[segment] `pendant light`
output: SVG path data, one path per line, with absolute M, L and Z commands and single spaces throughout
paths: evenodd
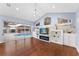
M 37 17 L 37 4 L 35 2 L 34 7 L 34 14 L 33 15 L 35 21 Z

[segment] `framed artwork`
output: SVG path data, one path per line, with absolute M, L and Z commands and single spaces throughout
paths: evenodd
M 51 17 L 46 17 L 44 20 L 44 25 L 50 25 L 51 23 Z
M 58 20 L 58 24 L 69 23 L 71 23 L 71 20 L 63 17 L 59 17 Z

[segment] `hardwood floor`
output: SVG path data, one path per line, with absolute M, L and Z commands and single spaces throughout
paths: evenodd
M 38 40 L 34 38 L 28 38 L 24 39 L 20 39 L 9 41 L 5 43 L 0 44 L 0 56 L 78 56 L 79 55 L 75 48 L 61 45 L 53 43 L 50 43 Z

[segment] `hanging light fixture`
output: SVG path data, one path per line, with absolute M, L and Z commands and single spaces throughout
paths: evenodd
M 35 21 L 37 17 L 37 4 L 35 2 L 34 7 L 34 14 L 33 15 Z
M 11 7 L 11 4 L 10 3 L 6 3 L 7 8 L 8 7 Z

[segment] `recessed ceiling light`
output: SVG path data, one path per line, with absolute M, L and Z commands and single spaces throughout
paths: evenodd
M 55 8 L 57 6 L 53 5 L 52 8 Z
M 35 17 L 37 15 L 32 15 Z
M 17 12 L 19 9 L 20 8 L 16 8 Z

